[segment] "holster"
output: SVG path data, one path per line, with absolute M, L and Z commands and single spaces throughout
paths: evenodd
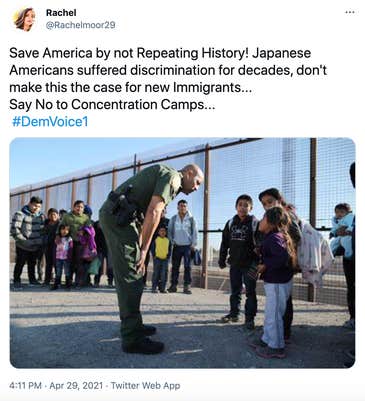
M 131 201 L 128 196 L 133 186 L 129 186 L 126 191 L 119 194 L 113 191 L 109 192 L 108 199 L 113 204 L 111 212 L 116 218 L 118 226 L 124 227 L 134 222 L 138 224 L 142 225 L 144 217 L 142 212 L 139 209 L 135 202 Z

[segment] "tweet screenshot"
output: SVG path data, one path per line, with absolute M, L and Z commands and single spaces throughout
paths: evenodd
M 1 3 L 1 154 L 4 170 L 0 177 L 7 222 L 1 228 L 3 269 L 1 318 L 0 399 L 12 401 L 45 400 L 268 400 L 305 400 L 315 395 L 324 400 L 362 400 L 365 392 L 361 382 L 365 369 L 363 294 L 358 289 L 364 281 L 360 237 L 364 225 L 362 205 L 364 161 L 364 67 L 365 8 L 362 1 L 224 1 L 208 0 L 166 1 L 22 1 Z

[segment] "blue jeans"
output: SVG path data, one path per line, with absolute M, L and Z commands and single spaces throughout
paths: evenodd
M 158 258 L 154 258 L 153 263 L 152 289 L 156 289 L 158 287 L 160 291 L 164 291 L 166 287 L 168 268 L 168 261 L 167 259 L 163 260 Z
M 70 261 L 60 259 L 56 259 L 56 280 L 58 280 L 60 281 L 62 276 L 62 272 L 63 270 L 66 278 L 66 279 L 70 279 L 71 277 Z
M 179 270 L 182 256 L 184 260 L 184 285 L 190 285 L 192 280 L 191 279 L 191 265 L 190 267 L 191 259 L 190 255 L 191 253 L 191 249 L 190 245 L 182 245 L 184 246 L 175 245 L 173 249 L 172 256 L 172 263 L 171 286 L 178 286 Z
M 261 339 L 272 348 L 285 348 L 284 335 L 284 328 L 283 317 L 286 309 L 287 301 L 290 295 L 292 289 L 293 279 L 286 283 L 264 283 L 264 287 L 266 296 L 264 326 L 264 332 Z

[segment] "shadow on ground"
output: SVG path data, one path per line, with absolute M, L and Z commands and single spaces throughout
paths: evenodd
M 17 368 L 337 368 L 342 367 L 345 359 L 344 351 L 353 348 L 354 334 L 338 326 L 317 326 L 299 325 L 293 326 L 292 342 L 287 348 L 287 358 L 283 360 L 267 360 L 257 357 L 254 351 L 248 344 L 249 333 L 239 324 L 224 325 L 213 321 L 196 321 L 192 322 L 178 321 L 173 324 L 157 324 L 158 333 L 154 338 L 165 342 L 165 352 L 159 355 L 146 356 L 122 353 L 119 335 L 119 323 L 108 321 L 88 321 L 84 322 L 27 327 L 21 327 L 12 323 L 10 351 L 12 365 Z M 256 333 L 260 333 L 260 328 L 256 328 Z

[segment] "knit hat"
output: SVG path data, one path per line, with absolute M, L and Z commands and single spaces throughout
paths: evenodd
M 86 204 L 84 207 L 84 213 L 90 217 L 92 216 L 92 210 L 90 206 Z

